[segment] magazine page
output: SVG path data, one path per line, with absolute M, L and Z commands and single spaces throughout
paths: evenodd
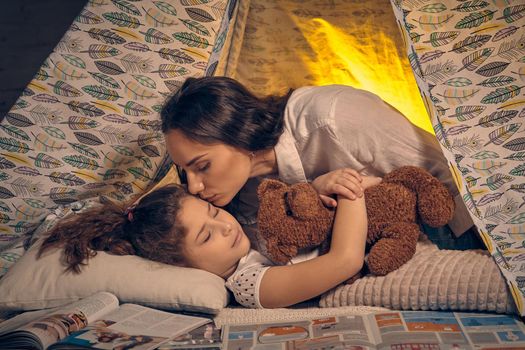
M 183 334 L 163 344 L 156 348 L 158 350 L 173 350 L 182 349 L 205 350 L 221 350 L 221 329 L 215 326 L 214 322 L 210 322 L 191 331 Z
M 11 332 L 6 333 L 0 336 L 0 348 L 5 349 L 14 349 L 39 348 L 43 349 L 74 332 L 86 327 L 88 323 L 93 321 L 105 313 L 115 310 L 118 306 L 118 299 L 113 294 L 105 292 L 100 292 L 91 296 L 69 304 L 65 306 L 48 310 L 42 310 L 38 312 L 22 316 L 17 320 L 12 322 L 14 324 L 19 323 L 29 317 L 35 317 L 31 321 Z
M 63 308 L 63 306 L 58 307 L 33 311 L 27 311 L 19 314 L 15 316 L 0 323 L 0 339 L 2 339 L 2 336 L 6 334 L 14 331 L 26 325 L 31 322 L 44 317 L 48 315 L 56 312 Z
M 525 346 L 525 336 L 522 322 L 509 315 L 471 313 L 467 314 L 438 311 L 404 311 L 402 312 L 390 312 L 373 314 L 373 319 L 379 331 L 381 342 L 378 349 L 407 348 L 416 348 L 463 349 L 503 349 L 507 346 Z
M 503 349 L 507 348 L 514 349 L 525 349 L 525 326 L 522 321 L 515 317 L 510 315 L 467 313 L 456 313 L 456 316 L 461 326 L 466 337 L 475 349 L 492 350 Z
M 501 349 L 525 349 L 525 327 L 522 321 L 511 315 L 472 313 L 459 313 L 439 311 L 388 311 L 359 316 L 339 316 L 300 321 L 249 325 L 228 325 L 224 327 L 222 337 L 223 349 L 242 350 L 256 349 L 260 350 L 343 349 L 363 350 L 368 349 L 464 349 L 496 350 Z
M 376 349 L 374 339 L 376 332 L 372 327 L 372 322 L 367 319 L 367 315 L 350 315 L 346 316 L 328 317 L 310 320 L 252 325 L 225 325 L 223 332 L 223 350 L 247 350 L 251 349 L 278 350 L 321 349 L 344 349 L 361 350 Z
M 414 311 L 412 312 L 391 312 L 379 313 L 372 315 L 380 335 L 381 343 L 378 349 L 388 349 L 406 346 L 434 349 L 436 344 L 443 344 L 438 349 L 470 349 L 469 342 L 465 337 L 453 312 L 421 311 Z
M 209 318 L 184 315 L 171 313 L 133 304 L 123 304 L 116 310 L 105 315 L 85 328 L 72 334 L 58 343 L 53 345 L 48 349 L 81 349 L 85 348 L 96 349 L 113 349 L 117 350 L 130 349 L 142 350 L 153 349 L 159 345 L 177 336 L 188 332 L 193 329 L 211 321 Z

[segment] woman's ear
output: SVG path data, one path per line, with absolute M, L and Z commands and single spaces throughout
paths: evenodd
M 271 179 L 264 179 L 258 187 L 257 192 L 259 197 L 263 196 L 266 192 L 274 190 L 277 190 L 287 186 L 286 184 L 280 181 Z

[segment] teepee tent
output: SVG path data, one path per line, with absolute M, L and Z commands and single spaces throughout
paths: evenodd
M 525 176 L 525 140 L 523 136 L 525 61 L 525 5 L 522 0 L 382 0 L 372 1 L 350 0 L 183 0 L 160 1 L 89 0 L 10 111 L 0 122 L 0 269 L 3 276 L 25 253 L 24 242 L 36 232 L 43 231 L 45 222 L 50 216 L 83 200 L 103 197 L 121 202 L 144 190 L 165 176 L 169 166 L 157 115 L 165 98 L 175 91 L 188 76 L 225 75 L 236 78 L 259 94 L 278 93 L 303 85 L 346 84 L 374 92 L 403 113 L 418 126 L 434 133 L 440 142 L 465 203 L 489 250 L 504 276 L 520 313 L 525 314 L 524 294 Z

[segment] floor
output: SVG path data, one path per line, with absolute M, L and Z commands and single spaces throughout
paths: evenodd
M 0 94 L 0 121 L 15 102 L 17 98 L 43 62 L 63 35 L 76 16 L 88 1 L 86 0 L 0 0 L 0 53 Z

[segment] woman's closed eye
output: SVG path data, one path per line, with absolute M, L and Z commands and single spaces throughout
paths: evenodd
M 198 167 L 197 169 L 199 172 L 203 172 L 207 171 L 210 167 L 211 162 L 206 162 L 205 164 Z

